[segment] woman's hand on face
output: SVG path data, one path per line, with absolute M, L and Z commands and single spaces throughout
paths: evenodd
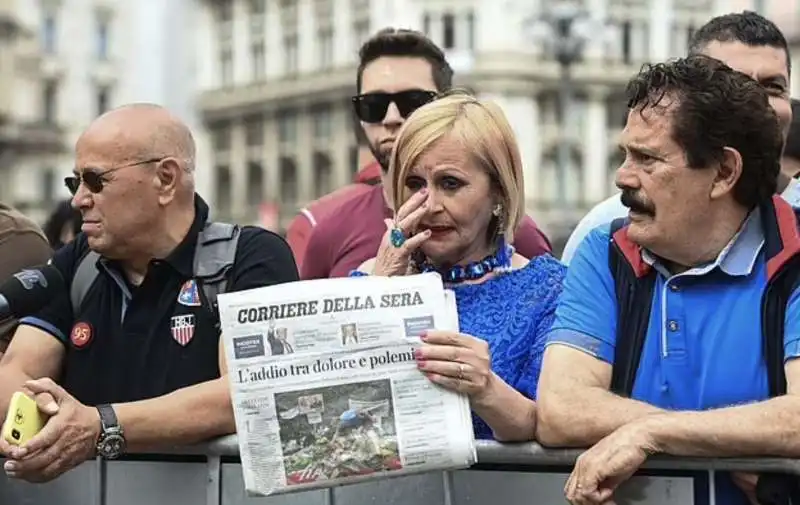
M 493 375 L 488 344 L 484 341 L 469 335 L 445 331 L 429 331 L 422 338 L 424 344 L 416 350 L 415 355 L 419 369 L 433 382 L 454 391 L 466 394 L 474 401 L 479 401 L 489 392 Z
M 384 276 L 407 275 L 412 254 L 430 237 L 430 231 L 426 230 L 412 236 L 421 220 L 428 211 L 427 202 L 428 194 L 425 188 L 413 194 L 399 209 L 394 221 L 386 219 L 387 230 L 383 237 L 376 257 L 373 271 L 373 275 Z M 401 245 L 395 246 L 392 242 L 392 233 L 396 228 L 406 238 Z

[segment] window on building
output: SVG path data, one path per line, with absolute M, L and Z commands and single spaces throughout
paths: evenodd
M 296 74 L 298 70 L 298 35 L 296 34 L 285 36 L 284 41 L 284 72 L 288 75 Z
M 55 124 L 57 120 L 57 101 L 58 87 L 56 81 L 48 81 L 44 83 L 42 98 L 42 120 L 48 124 Z
M 96 55 L 99 60 L 104 61 L 108 59 L 109 49 L 109 21 L 106 16 L 98 16 L 97 25 Z
M 281 198 L 283 202 L 291 205 L 296 204 L 299 195 L 298 186 L 297 167 L 294 159 L 290 157 L 280 157 L 280 170 L 279 174 Z
M 254 39 L 258 37 L 263 37 L 265 24 L 266 10 L 266 0 L 249 0 L 248 17 L 249 18 L 251 39 Z
M 110 103 L 110 89 L 106 86 L 102 86 L 97 89 L 96 96 L 96 113 L 98 116 L 104 113 L 109 109 Z
M 325 141 L 331 138 L 333 128 L 332 123 L 332 116 L 331 107 L 328 105 L 319 105 L 314 108 L 312 113 L 313 131 L 314 139 L 317 140 Z
M 56 48 L 57 35 L 56 24 L 56 17 L 54 12 L 46 11 L 44 17 L 42 24 L 42 34 L 41 32 L 43 50 L 47 54 L 56 54 Z
M 217 152 L 226 152 L 230 150 L 231 142 L 231 136 L 230 123 L 227 121 L 219 121 L 209 125 L 209 130 L 211 133 L 213 149 Z
M 360 47 L 370 36 L 370 23 L 368 18 L 362 18 L 353 23 L 353 33 L 355 44 L 356 49 Z
M 632 23 L 629 21 L 624 21 L 621 26 L 622 46 L 622 58 L 623 62 L 627 64 L 631 63 L 632 59 Z
M 325 153 L 319 152 L 315 152 L 313 157 L 314 181 L 314 193 L 319 197 L 329 193 L 332 189 L 332 164 L 329 156 Z
M 443 34 L 442 47 L 447 50 L 455 48 L 456 41 L 455 32 L 455 17 L 452 13 L 447 13 L 442 16 Z
M 249 13 L 259 15 L 264 15 L 266 11 L 266 0 L 249 0 Z
M 265 43 L 263 39 L 252 42 L 251 48 L 252 78 L 255 81 L 260 81 L 264 79 L 266 75 L 266 64 Z
M 245 133 L 247 146 L 254 147 L 262 146 L 264 142 L 264 119 L 261 113 L 247 117 L 245 120 Z
M 475 49 L 475 18 L 474 11 L 470 10 L 466 15 L 467 31 L 467 48 L 471 51 Z
M 46 202 L 53 202 L 56 198 L 56 175 L 53 169 L 48 167 L 44 167 L 41 172 L 41 193 L 42 199 Z
M 233 0 L 220 0 L 214 3 L 216 10 L 216 16 L 219 22 L 231 22 L 233 18 Z
M 294 143 L 297 138 L 297 117 L 293 111 L 282 111 L 277 114 L 278 126 L 278 135 L 280 143 Z
M 330 68 L 333 64 L 334 40 L 334 36 L 332 27 L 328 27 L 321 29 L 318 33 L 319 55 L 319 67 L 322 69 Z
M 223 86 L 230 86 L 233 82 L 233 52 L 231 47 L 227 47 L 222 49 L 220 56 L 220 81 Z
M 229 218 L 232 211 L 232 180 L 230 168 L 225 165 L 217 165 L 215 171 L 215 184 L 216 208 L 219 212 L 222 219 Z
M 348 158 L 350 171 L 350 176 L 355 176 L 361 168 L 359 165 L 359 151 L 357 146 L 351 146 L 349 149 L 349 154 Z
M 263 172 L 262 165 L 259 161 L 248 161 L 247 184 L 247 203 L 250 208 L 255 207 L 262 203 L 263 197 Z

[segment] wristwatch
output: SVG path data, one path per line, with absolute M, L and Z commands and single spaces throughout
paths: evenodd
M 96 447 L 98 455 L 107 460 L 115 459 L 124 453 L 126 445 L 122 427 L 119 424 L 116 415 L 112 406 L 107 404 L 97 406 L 100 417 L 102 431 L 98 439 Z

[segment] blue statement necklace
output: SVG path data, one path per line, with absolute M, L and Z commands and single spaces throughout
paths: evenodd
M 492 272 L 507 272 L 511 270 L 511 261 L 515 251 L 514 247 L 501 241 L 496 252 L 480 260 L 464 265 L 457 265 L 444 269 L 440 269 L 430 263 L 426 260 L 419 265 L 419 270 L 421 273 L 436 272 L 441 275 L 445 283 L 455 284 L 467 281 L 472 281 L 480 279 Z

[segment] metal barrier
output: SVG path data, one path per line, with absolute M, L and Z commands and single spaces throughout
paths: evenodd
M 227 437 L 203 445 L 176 449 L 169 454 L 151 455 L 132 455 L 124 460 L 111 462 L 90 461 L 50 483 L 33 485 L 0 477 L 0 505 L 142 505 L 146 504 L 197 505 L 456 505 L 495 503 L 506 505 L 564 505 L 563 486 L 579 450 L 547 450 L 536 444 L 502 444 L 480 440 L 477 445 L 479 463 L 469 470 L 409 475 L 322 490 L 306 491 L 264 498 L 245 497 L 236 437 Z M 708 493 L 708 474 L 718 470 L 734 470 L 758 472 L 782 472 L 800 475 L 800 460 L 768 459 L 704 459 L 663 457 L 657 456 L 650 459 L 641 472 L 622 488 L 616 496 L 616 504 L 690 505 Z M 695 471 L 702 471 L 699 478 Z

